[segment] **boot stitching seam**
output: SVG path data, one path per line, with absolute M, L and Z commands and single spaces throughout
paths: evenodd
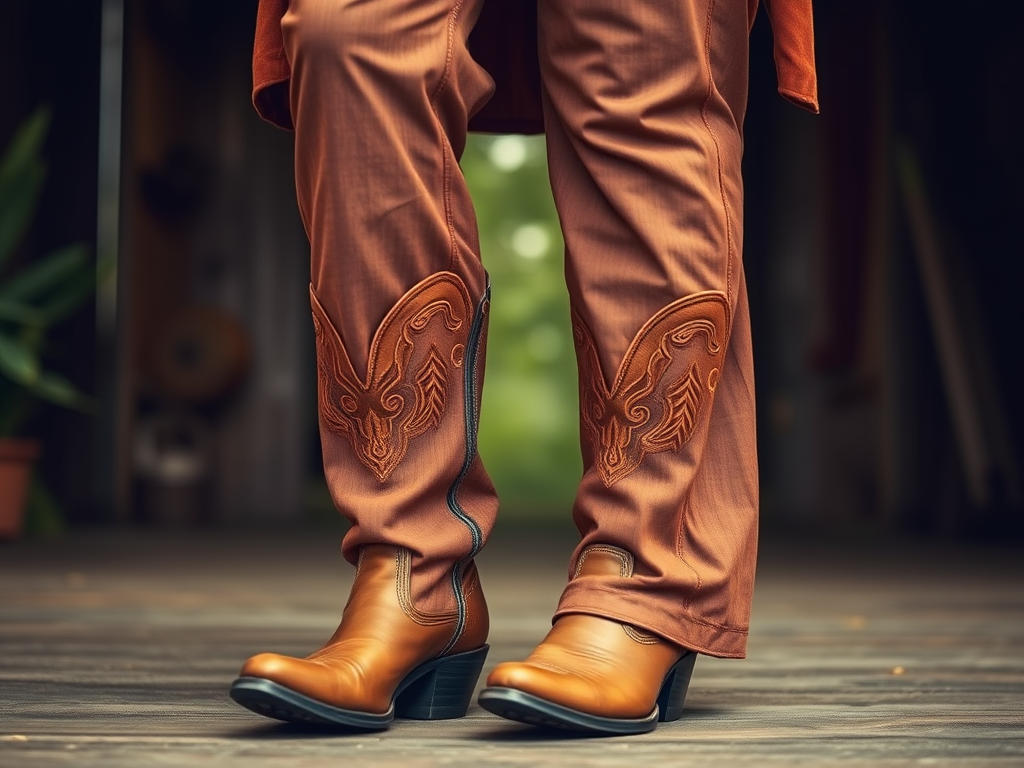
M 443 656 L 455 646 L 466 626 L 467 603 L 462 584 L 462 570 L 479 552 L 483 543 L 483 534 L 475 520 L 467 514 L 458 501 L 458 493 L 477 456 L 478 404 L 477 400 L 479 349 L 486 310 L 490 297 L 490 285 L 488 284 L 475 312 L 466 348 L 464 371 L 464 399 L 465 454 L 461 470 L 447 492 L 446 499 L 450 512 L 468 527 L 472 540 L 471 551 L 453 567 L 451 579 L 453 592 L 456 598 L 458 617 L 451 639 L 438 656 Z

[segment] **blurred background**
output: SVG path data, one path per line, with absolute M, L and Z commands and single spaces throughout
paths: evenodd
M 14 468 L 33 466 L 23 527 L 27 536 L 98 526 L 339 526 L 321 477 L 312 338 L 307 295 L 308 247 L 294 204 L 290 135 L 260 122 L 248 101 L 256 0 L 82 0 L 42 3 L 0 1 L 0 154 L 12 148 L 0 179 L 0 290 L 0 490 L 18 487 Z M 826 530 L 859 537 L 1009 538 L 1024 534 L 1020 377 L 1022 252 L 1017 224 L 1024 208 L 1021 75 L 1024 4 L 982 0 L 969 7 L 944 0 L 818 0 L 816 11 L 822 116 L 806 115 L 776 96 L 769 24 L 762 12 L 753 30 L 750 101 L 746 129 L 746 264 L 754 328 L 764 529 L 769 531 Z M 542 137 L 475 136 L 462 163 L 476 200 L 485 261 L 495 287 L 480 449 L 502 496 L 502 525 L 566 526 L 579 469 L 575 368 L 557 222 L 547 185 Z

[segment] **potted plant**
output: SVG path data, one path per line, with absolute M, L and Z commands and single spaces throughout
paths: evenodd
M 0 159 L 0 538 L 15 538 L 21 530 L 33 463 L 40 452 L 39 443 L 22 433 L 37 403 L 44 401 L 87 412 L 93 403 L 67 379 L 51 369 L 47 345 L 47 331 L 75 311 L 95 291 L 96 267 L 85 244 L 68 245 L 38 258 L 18 251 L 33 218 L 48 169 L 41 153 L 50 123 L 49 110 L 40 108 L 21 126 Z M 34 495 L 44 499 L 46 494 L 38 490 Z

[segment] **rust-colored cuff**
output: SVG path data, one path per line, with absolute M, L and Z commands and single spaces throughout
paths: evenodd
M 290 66 L 285 55 L 280 25 L 281 20 L 288 8 L 288 0 L 259 0 L 254 45 L 253 68 L 253 104 L 258 114 L 264 119 L 278 127 L 288 130 L 294 129 L 288 101 L 288 83 L 290 76 Z
M 616 585 L 606 584 L 599 590 L 575 580 L 567 585 L 554 615 L 553 621 L 566 614 L 588 614 L 627 624 L 644 631 L 653 633 L 679 646 L 708 655 L 723 658 L 745 658 L 748 630 L 744 628 L 723 627 L 688 614 L 669 615 L 656 607 L 639 605 L 635 594 Z
M 814 44 L 812 5 L 811 0 L 765 0 L 765 6 L 772 24 L 774 41 L 774 55 L 777 72 L 779 93 L 792 103 L 814 113 L 819 113 Z

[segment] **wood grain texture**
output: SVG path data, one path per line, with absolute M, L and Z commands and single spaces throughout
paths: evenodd
M 28 542 L 0 548 L 0 766 L 274 766 L 401 765 L 576 766 L 663 765 L 1024 766 L 1024 553 L 1014 549 L 767 541 L 763 545 L 749 655 L 745 662 L 699 658 L 683 718 L 644 736 L 584 740 L 540 732 L 493 717 L 474 705 L 463 720 L 428 723 L 400 720 L 386 733 L 343 735 L 304 730 L 262 719 L 234 705 L 225 693 L 242 660 L 263 649 L 305 655 L 333 631 L 353 574 L 339 556 L 336 533 L 240 535 L 221 532 L 170 535 L 156 532 L 77 535 L 64 540 Z M 545 632 L 562 585 L 571 541 L 548 535 L 500 535 L 479 562 L 493 615 L 489 666 L 526 654 Z

